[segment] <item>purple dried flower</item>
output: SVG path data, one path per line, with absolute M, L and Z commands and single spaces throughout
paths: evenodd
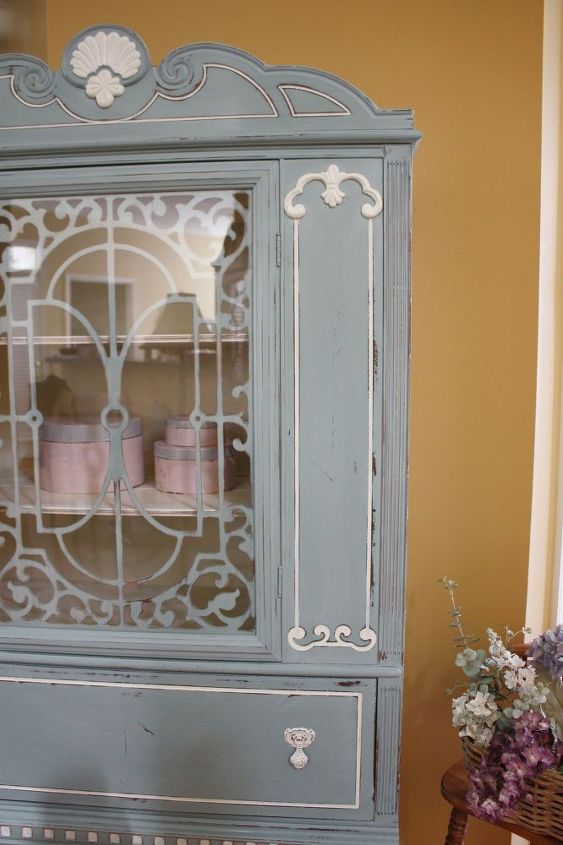
M 513 807 L 520 799 L 520 791 L 519 784 L 515 781 L 506 780 L 499 793 L 499 802 L 506 807 Z
M 526 747 L 522 748 L 521 752 L 522 756 L 526 763 L 530 768 L 541 767 L 546 768 L 550 766 L 552 756 L 550 752 L 549 752 L 539 744 L 534 744 Z
M 504 808 L 496 801 L 492 797 L 487 797 L 480 806 L 481 814 L 481 818 L 493 821 L 496 821 L 499 816 L 503 812 Z
M 537 664 L 542 665 L 553 679 L 563 679 L 563 625 L 558 625 L 554 628 L 546 631 L 533 641 L 530 647 L 529 654 L 532 661 Z
M 514 779 L 519 781 L 526 778 L 528 771 L 528 765 L 518 754 L 512 753 L 507 753 L 502 755 L 501 760 L 504 766 L 505 772 L 505 779 L 510 780 Z
M 530 781 L 546 769 L 559 766 L 563 757 L 563 744 L 553 739 L 549 721 L 539 712 L 527 711 L 512 722 L 513 732 L 499 731 L 494 735 L 479 767 L 470 772 L 467 799 L 471 810 L 477 817 L 491 821 L 498 821 L 521 800 L 526 799 L 530 792 Z
M 545 732 L 550 728 L 549 721 L 540 712 L 530 710 L 525 712 L 513 722 L 514 732 L 521 737 L 530 736 L 537 738 L 536 732 Z

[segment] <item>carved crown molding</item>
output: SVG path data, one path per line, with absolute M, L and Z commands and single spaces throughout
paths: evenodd
M 198 134 L 230 135 L 225 122 L 235 120 L 245 128 L 236 135 L 257 135 L 324 130 L 329 126 L 340 132 L 346 126 L 352 131 L 378 128 L 384 131 L 396 130 L 417 137 L 412 128 L 412 112 L 408 110 L 383 111 L 355 88 L 331 75 L 307 68 L 270 67 L 240 50 L 216 44 L 192 44 L 175 49 L 156 67 L 151 64 L 147 49 L 140 37 L 129 29 L 115 25 L 100 25 L 87 28 L 75 36 L 64 51 L 60 70 L 51 70 L 43 61 L 27 55 L 11 54 L 0 56 L 0 111 L 2 115 L 2 131 L 134 122 L 155 124 L 173 121 L 199 121 Z M 264 121 L 276 119 L 275 128 L 266 128 Z

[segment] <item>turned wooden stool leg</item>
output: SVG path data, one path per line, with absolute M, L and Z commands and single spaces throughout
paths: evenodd
M 468 818 L 467 814 L 453 806 L 450 816 L 447 835 L 445 841 L 445 845 L 463 845 L 467 826 Z

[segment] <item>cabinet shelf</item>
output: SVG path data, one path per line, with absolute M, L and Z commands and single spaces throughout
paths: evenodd
M 179 345 L 196 345 L 196 336 L 192 333 L 185 334 L 165 334 L 135 335 L 131 340 L 131 345 L 141 345 L 147 348 L 170 344 Z M 69 350 L 76 346 L 94 345 L 95 341 L 88 335 L 64 335 L 58 336 L 52 335 L 38 335 L 33 338 L 33 346 L 56 346 L 65 348 Z M 222 343 L 247 343 L 249 338 L 248 332 L 223 329 L 221 337 Z M 4 335 L 0 340 L 0 345 L 28 345 L 29 337 L 22 335 L 13 336 L 10 340 Z M 217 337 L 215 332 L 201 332 L 199 336 L 199 345 L 216 344 Z M 112 339 L 107 335 L 100 335 L 98 339 L 102 345 L 108 345 Z M 114 338 L 117 344 L 125 344 L 128 335 L 118 335 Z
M 195 495 L 165 493 L 156 489 L 152 481 L 134 488 L 136 495 L 148 513 L 158 516 L 178 517 L 197 513 Z M 82 515 L 88 512 L 97 498 L 95 494 L 65 494 L 40 491 L 40 505 L 42 514 Z M 249 478 L 239 478 L 235 488 L 224 493 L 224 501 L 226 506 L 239 505 L 252 507 Z M 19 487 L 20 499 L 20 512 L 25 513 L 35 513 L 35 487 L 29 478 L 21 478 Z M 109 516 L 114 514 L 114 495 L 108 491 L 95 514 Z M 123 516 L 140 516 L 126 491 L 121 492 L 121 512 Z M 219 508 L 219 494 L 208 494 L 203 496 L 203 509 L 207 512 L 217 512 Z M 0 480 L 0 501 L 14 502 L 14 489 L 13 482 L 5 483 Z

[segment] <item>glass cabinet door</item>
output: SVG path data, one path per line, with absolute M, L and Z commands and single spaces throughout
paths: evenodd
M 0 206 L 0 254 L 5 316 L 0 348 L 0 522 L 4 541 L 0 553 L 0 622 L 9 625 L 130 631 L 244 635 L 256 633 L 256 580 L 253 491 L 253 374 L 254 220 L 256 213 L 252 189 L 201 189 L 10 199 Z

